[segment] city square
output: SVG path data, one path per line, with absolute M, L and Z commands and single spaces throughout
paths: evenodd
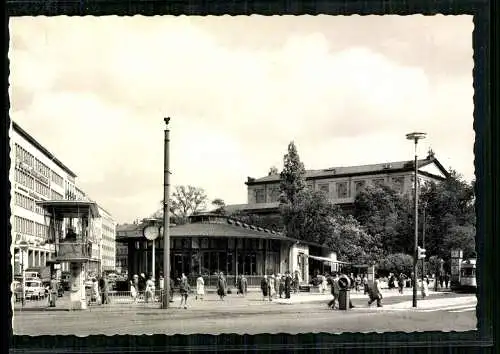
M 340 20 L 327 17 L 309 18 L 159 19 L 93 19 L 65 20 L 60 18 L 12 21 L 12 106 L 10 130 L 11 233 L 13 329 L 15 335 L 40 335 L 248 333 L 476 331 L 478 252 L 476 238 L 476 176 L 474 170 L 470 40 L 455 41 L 457 57 L 430 28 L 446 28 L 458 37 L 469 35 L 473 25 L 470 17 L 390 18 Z M 101 53 L 103 60 L 81 61 L 71 36 L 82 38 L 82 48 Z M 341 44 L 334 33 L 348 33 L 351 26 L 360 26 L 363 35 Z M 413 54 L 428 53 L 414 62 L 389 48 L 393 46 Z M 26 78 L 27 72 L 45 72 L 36 86 Z M 427 40 L 411 38 L 416 28 L 426 28 Z M 255 38 L 243 35 L 245 26 L 260 28 Z M 456 60 L 456 68 L 440 58 L 452 55 Z M 304 25 L 303 32 L 289 32 L 288 27 Z M 34 35 L 40 36 L 39 47 L 28 41 Z M 92 35 L 103 37 L 99 45 L 91 42 Z M 130 36 L 130 44 L 122 38 L 122 31 Z

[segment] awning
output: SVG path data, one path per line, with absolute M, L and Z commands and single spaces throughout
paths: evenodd
M 331 259 L 324 257 L 315 256 L 304 254 L 308 257 L 317 260 L 325 262 L 340 264 L 351 264 L 347 262 L 338 261 L 335 261 Z

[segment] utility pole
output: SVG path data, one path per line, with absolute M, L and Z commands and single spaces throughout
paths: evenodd
M 169 308 L 170 298 L 170 247 L 169 218 L 169 191 L 170 187 L 169 176 L 170 175 L 169 168 L 169 129 L 168 125 L 170 120 L 169 117 L 163 119 L 166 125 L 164 133 L 164 186 L 163 209 L 163 252 L 164 286 L 164 290 L 162 306 L 163 310 Z

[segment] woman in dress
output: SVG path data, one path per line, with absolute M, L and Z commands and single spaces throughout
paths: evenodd
M 153 299 L 153 303 L 154 301 L 154 283 L 151 274 L 146 282 L 145 289 L 145 302 L 149 302 L 149 299 Z
M 221 301 L 222 300 L 223 300 L 226 294 L 226 281 L 223 276 L 223 275 L 222 271 L 219 275 L 217 285 L 217 293 L 219 296 Z
M 263 301 L 265 301 L 265 300 L 268 295 L 269 287 L 269 283 L 267 277 L 267 275 L 264 275 L 263 279 L 261 281 L 261 289 L 263 297 Z
M 203 300 L 204 292 L 204 280 L 201 274 L 200 274 L 196 281 L 196 296 L 195 298 L 197 301 L 198 297 L 202 300 Z

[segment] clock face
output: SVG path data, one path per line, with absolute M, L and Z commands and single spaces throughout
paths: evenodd
M 147 226 L 144 230 L 143 232 L 146 239 L 150 240 L 154 240 L 159 236 L 158 227 L 152 226 Z

